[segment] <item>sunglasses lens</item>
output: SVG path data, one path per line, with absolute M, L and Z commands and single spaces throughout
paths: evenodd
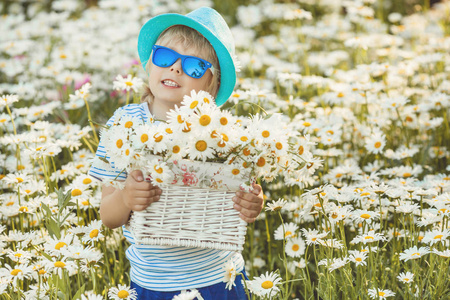
M 167 49 L 161 48 L 160 48 L 155 51 L 153 58 L 153 63 L 158 66 L 161 67 L 168 67 L 172 65 L 177 59 L 177 57 L 175 53 Z
M 187 75 L 194 78 L 201 78 L 204 74 L 208 68 L 205 62 L 202 61 L 198 59 L 190 57 L 189 57 L 184 60 L 184 70 Z

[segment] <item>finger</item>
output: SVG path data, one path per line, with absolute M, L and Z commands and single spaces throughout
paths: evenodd
M 238 200 L 240 200 L 236 203 L 238 203 L 243 200 L 253 202 L 260 203 L 264 200 L 262 198 L 258 197 L 252 193 L 236 192 L 237 201 Z
M 147 205 L 151 204 L 152 201 L 150 200 L 153 198 L 144 197 L 142 198 L 138 197 L 133 199 L 130 202 L 130 206 L 132 207 L 138 205 Z
M 143 174 L 141 170 L 135 170 L 131 172 L 130 175 L 135 181 L 140 182 L 144 180 Z
M 256 202 L 242 201 L 240 204 L 242 207 L 256 212 L 259 213 L 261 209 L 261 206 L 259 202 Z
M 143 181 L 141 182 L 137 182 L 133 183 L 133 188 L 137 190 L 141 190 L 146 191 L 154 190 L 156 188 L 149 182 Z
M 254 183 L 252 186 L 253 188 L 251 192 L 256 195 L 259 195 L 262 190 L 262 187 L 259 185 Z
M 240 212 L 239 216 L 241 219 L 248 223 L 252 223 L 256 221 L 256 217 L 253 218 L 249 217 L 246 216 L 241 213 Z
M 153 189 L 151 190 L 136 190 L 136 192 L 134 194 L 135 197 L 142 198 L 149 198 L 161 195 L 162 190 Z
M 146 209 L 149 205 L 133 205 L 131 209 L 134 211 L 142 211 Z
M 241 207 L 240 211 L 240 215 L 241 214 L 246 217 L 249 218 L 255 218 L 259 215 L 259 211 L 252 210 Z

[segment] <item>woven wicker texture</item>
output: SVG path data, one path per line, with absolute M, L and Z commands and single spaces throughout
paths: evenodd
M 239 217 L 239 212 L 234 209 L 232 198 L 236 193 L 229 191 L 221 191 L 195 187 L 171 185 L 162 186 L 162 194 L 159 201 L 151 204 L 146 210 L 133 213 L 129 223 L 137 244 L 165 245 L 172 246 L 197 247 L 236 251 L 242 251 L 245 240 L 247 223 Z

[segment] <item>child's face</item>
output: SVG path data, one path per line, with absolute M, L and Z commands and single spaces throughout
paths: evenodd
M 179 105 L 185 95 L 189 95 L 192 90 L 206 90 L 212 79 L 212 73 L 209 69 L 201 78 L 195 79 L 185 74 L 182 69 L 181 63 L 181 59 L 178 59 L 172 66 L 164 68 L 154 65 L 150 59 L 149 63 L 151 63 L 149 75 L 149 86 L 151 91 L 154 96 L 154 105 L 160 105 L 172 107 L 177 104 Z M 207 60 L 197 49 L 187 49 L 179 42 L 173 42 L 162 46 L 170 48 L 182 55 L 189 55 L 198 57 Z

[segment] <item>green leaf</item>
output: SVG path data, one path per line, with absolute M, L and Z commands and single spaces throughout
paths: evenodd
M 50 235 L 57 237 L 59 240 L 61 236 L 60 227 L 58 223 L 54 218 L 50 217 L 48 217 L 47 220 L 47 230 L 48 230 Z
M 85 290 L 85 285 L 87 284 L 83 284 L 78 290 L 75 294 L 72 299 L 77 300 L 75 299 L 80 299 L 82 294 L 83 294 Z
M 48 205 L 43 203 L 41 203 L 41 207 L 43 208 L 46 213 L 47 217 L 51 217 L 52 213 Z

